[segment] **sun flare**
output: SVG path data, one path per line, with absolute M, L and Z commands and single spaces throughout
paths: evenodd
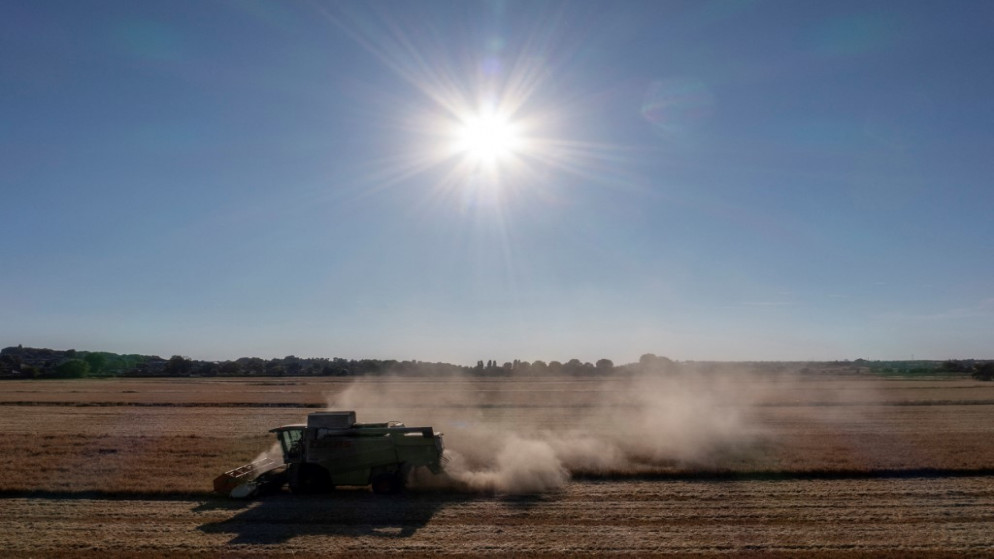
M 506 118 L 498 115 L 473 116 L 463 120 L 456 132 L 454 147 L 455 151 L 466 155 L 477 162 L 488 163 L 504 158 L 514 153 L 519 149 L 521 140 L 517 126 Z

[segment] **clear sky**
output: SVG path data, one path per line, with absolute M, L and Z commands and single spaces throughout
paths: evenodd
M 471 364 L 479 360 L 634 360 L 649 352 L 680 360 L 911 359 L 994 358 L 994 3 L 981 0 L 806 1 L 438 2 L 0 0 L 0 344 L 229 359 L 243 356 L 413 359 Z

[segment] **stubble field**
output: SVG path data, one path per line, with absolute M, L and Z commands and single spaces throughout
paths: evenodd
M 549 377 L 529 379 L 239 379 L 10 381 L 0 384 L 0 554 L 7 556 L 203 556 L 405 554 L 468 555 L 491 553 L 537 556 L 617 553 L 695 555 L 801 555 L 814 557 L 988 555 L 994 550 L 994 385 L 967 380 L 886 380 L 872 377 L 728 375 L 614 380 Z M 214 475 L 251 460 L 271 447 L 270 427 L 303 421 L 307 413 L 329 408 L 357 410 L 360 421 L 402 420 L 409 425 L 431 424 L 446 435 L 452 479 L 418 479 L 403 497 L 379 497 L 360 487 L 307 498 L 281 493 L 252 501 L 233 501 L 208 494 Z

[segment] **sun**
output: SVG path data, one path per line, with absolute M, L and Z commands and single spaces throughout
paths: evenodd
M 453 148 L 455 152 L 464 154 L 472 161 L 481 164 L 492 164 L 498 161 L 516 153 L 521 146 L 521 139 L 520 132 L 517 126 L 507 118 L 496 114 L 486 114 L 463 118 L 456 130 Z

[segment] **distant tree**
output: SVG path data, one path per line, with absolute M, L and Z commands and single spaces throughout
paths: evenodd
M 120 355 L 112 354 L 104 370 L 112 371 L 118 374 L 132 374 L 149 359 L 149 357 L 135 354 Z
M 548 367 L 549 372 L 555 374 L 559 374 L 563 372 L 564 366 L 561 362 L 553 360 L 549 362 Z
M 374 375 L 383 372 L 382 362 L 377 360 L 369 359 L 362 359 L 355 362 L 353 369 L 355 374 L 364 375 Z
M 283 376 L 285 372 L 285 368 L 282 360 L 274 358 L 266 362 L 264 370 L 266 376 Z
M 533 374 L 540 375 L 546 373 L 548 370 L 548 364 L 541 360 L 537 360 L 531 363 L 530 370 Z
M 656 362 L 659 357 L 651 353 L 647 353 L 640 356 L 639 361 L 640 368 L 645 371 L 652 367 Z
M 263 359 L 256 357 L 249 358 L 245 357 L 237 359 L 236 363 L 240 366 L 242 373 L 247 376 L 259 376 L 263 375 L 265 371 L 266 363 Z
M 193 373 L 199 376 L 208 377 L 212 377 L 217 376 L 220 369 L 220 367 L 217 363 L 205 361 L 198 361 L 193 371 Z
M 656 356 L 655 354 L 648 353 L 642 355 L 639 360 L 639 370 L 643 373 L 667 373 L 674 370 L 675 366 L 673 361 L 665 357 Z
M 299 376 L 303 373 L 305 366 L 304 360 L 292 355 L 284 357 L 283 361 L 285 373 L 290 376 Z
M 330 366 L 331 366 L 333 371 L 331 374 L 334 376 L 349 376 L 353 374 L 353 370 L 351 362 L 343 358 L 336 358 L 332 359 Z
M 55 367 L 55 375 L 60 378 L 81 378 L 87 375 L 89 371 L 89 367 L 87 363 L 80 359 L 71 359 L 61 363 Z
M 572 375 L 581 374 L 583 371 L 583 363 L 579 359 L 573 358 L 566 362 L 563 367 L 565 372 Z
M 953 360 L 948 360 L 939 365 L 939 370 L 943 372 L 957 373 L 958 372 L 967 372 L 970 368 L 965 364 L 959 361 Z
M 597 371 L 603 373 L 609 373 L 613 371 L 614 367 L 613 361 L 609 359 L 600 359 L 595 364 Z
M 107 362 L 107 358 L 104 354 L 97 352 L 91 352 L 84 357 L 84 361 L 88 364 L 90 373 L 95 375 L 102 373 Z
M 400 363 L 396 360 L 391 359 L 387 360 L 380 361 L 380 366 L 378 372 L 382 374 L 388 374 L 397 371 L 400 367 Z
M 166 364 L 164 372 L 168 376 L 187 376 L 193 370 L 193 363 L 191 359 L 178 355 L 173 355 Z
M 0 354 L 0 368 L 3 372 L 8 373 L 21 370 L 21 364 L 22 362 L 20 356 L 9 353 Z
M 994 362 L 988 362 L 975 365 L 972 377 L 978 380 L 985 381 L 990 381 L 994 380 Z

